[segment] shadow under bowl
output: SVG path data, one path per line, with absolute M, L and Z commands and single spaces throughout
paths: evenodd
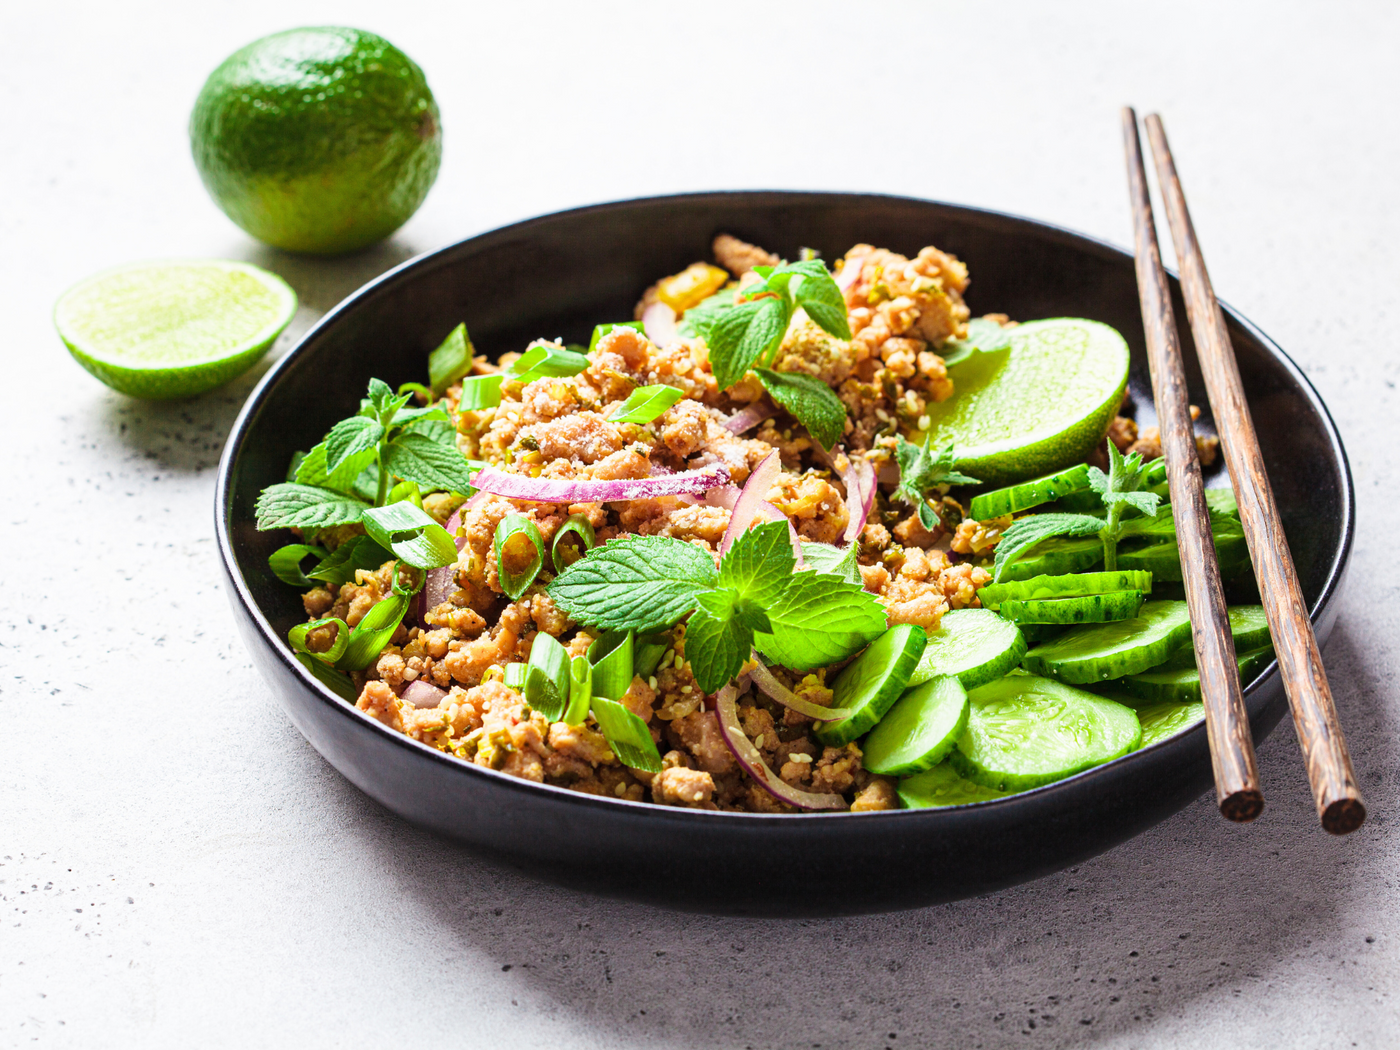
M 521 780 L 463 762 L 386 728 L 321 687 L 290 655 L 285 632 L 304 617 L 297 594 L 270 574 L 266 559 L 287 537 L 255 530 L 253 508 L 259 490 L 283 479 L 292 451 L 308 448 L 357 404 L 371 375 L 393 384 L 423 378 L 427 353 L 464 319 L 480 353 L 518 351 L 537 336 L 585 343 L 595 322 L 630 318 L 637 298 L 654 280 L 707 256 L 713 235 L 726 231 L 792 258 L 806 246 L 833 260 L 861 241 L 911 255 L 931 243 L 967 261 L 974 279 L 968 298 L 974 314 L 997 311 L 1019 319 L 1078 315 L 1115 326 L 1133 349 L 1130 388 L 1139 424 L 1154 423 L 1132 255 L 1092 239 L 1028 219 L 916 199 L 837 193 L 735 192 L 633 200 L 549 215 L 474 237 L 406 262 L 367 285 L 335 308 L 260 382 L 234 426 L 221 462 L 216 501 L 217 536 L 235 618 L 257 666 L 299 730 L 326 759 L 366 794 L 412 822 L 469 845 L 541 879 L 596 893 L 709 913 L 827 916 L 903 909 L 976 895 L 1050 873 L 1102 852 L 1168 817 L 1212 786 L 1205 725 L 1058 783 L 1005 799 L 957 808 L 861 814 L 771 815 L 692 811 L 590 796 Z M 1315 390 L 1285 353 L 1242 316 L 1224 309 L 1269 472 L 1319 640 L 1329 635 L 1352 542 L 1354 501 L 1347 459 L 1334 425 Z M 1275 665 L 1245 691 L 1256 741 L 1263 739 L 1287 708 Z M 1189 335 L 1182 326 L 1192 401 L 1208 405 Z M 1208 483 L 1228 484 L 1216 466 Z M 1173 279 L 1178 319 L 1186 317 Z

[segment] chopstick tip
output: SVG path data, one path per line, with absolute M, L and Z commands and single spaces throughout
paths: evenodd
M 1255 789 L 1242 789 L 1220 799 L 1219 808 L 1222 815 L 1232 822 L 1245 823 L 1253 821 L 1263 812 L 1264 800 L 1262 793 Z
M 1366 818 L 1366 809 L 1364 803 L 1358 798 L 1349 797 L 1336 800 L 1323 811 L 1321 821 L 1324 830 L 1335 835 L 1348 834 L 1358 829 Z

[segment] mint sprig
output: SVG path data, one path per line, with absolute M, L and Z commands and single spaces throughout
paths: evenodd
M 945 493 L 950 486 L 979 484 L 979 480 L 955 470 L 956 456 L 952 443 L 935 454 L 926 444 L 913 444 L 899 435 L 894 453 L 900 470 L 899 483 L 893 495 L 916 508 L 921 522 L 926 530 L 932 531 L 941 524 L 927 497 L 934 493 Z
M 790 412 L 826 450 L 830 451 L 843 436 L 847 414 L 845 406 L 828 385 L 815 377 L 799 372 L 779 372 L 764 368 L 757 368 L 756 373 L 774 401 Z
M 886 629 L 885 611 L 878 601 L 850 579 L 809 571 L 797 572 L 785 522 L 769 522 L 747 530 L 733 544 L 716 570 L 706 550 L 676 538 L 623 536 L 596 548 L 564 571 L 547 589 L 555 604 L 578 622 L 610 629 L 648 631 L 673 624 L 688 616 L 686 654 L 699 687 L 711 694 L 733 680 L 754 648 L 785 666 L 803 671 L 848 657 Z

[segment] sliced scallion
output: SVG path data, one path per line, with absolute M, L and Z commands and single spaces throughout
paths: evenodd
M 329 553 L 322 547 L 304 544 L 291 544 L 280 548 L 269 556 L 269 566 L 278 579 L 292 586 L 301 587 L 313 587 L 317 584 L 306 576 L 301 567 L 302 562 L 309 556 L 315 556 L 317 560 L 317 569 Z
M 465 324 L 460 324 L 449 333 L 442 344 L 429 355 L 429 376 L 433 398 L 440 397 L 450 385 L 466 375 L 472 366 L 473 349 Z M 407 383 L 399 391 L 401 396 L 408 387 Z
M 338 618 L 324 618 L 294 626 L 288 633 L 288 645 L 297 653 L 303 653 L 324 664 L 334 664 L 342 657 L 349 643 L 352 631 L 344 621 Z M 337 631 L 334 641 L 330 649 L 322 652 L 312 652 L 307 646 L 307 636 L 312 631 L 329 625 L 336 625 Z
M 635 674 L 647 680 L 654 675 L 662 659 L 673 643 L 670 632 L 658 632 L 637 637 L 634 643 L 633 665 Z
M 505 665 L 503 676 L 503 682 L 506 687 L 520 692 L 524 691 L 528 665 L 516 662 Z
M 458 406 L 459 411 L 478 410 L 495 407 L 500 404 L 500 387 L 504 377 L 502 372 L 484 375 L 470 376 L 463 379 L 461 385 L 461 393 Z
M 596 639 L 588 648 L 587 657 L 592 666 L 592 696 L 616 701 L 631 687 L 633 675 L 634 631 L 627 631 L 608 631 Z
M 382 547 L 368 536 L 357 536 L 338 547 L 307 574 L 313 580 L 318 580 L 338 586 L 355 580 L 357 570 L 376 570 L 395 556 L 390 551 Z
M 571 564 L 594 547 L 596 543 L 595 529 L 583 514 L 573 514 L 556 530 L 551 547 L 551 560 L 556 573 L 561 573 Z M 577 550 L 572 543 L 563 542 L 570 535 L 576 536 L 579 542 Z
M 592 352 L 597 346 L 602 337 L 619 327 L 629 327 L 641 332 L 645 330 L 642 321 L 602 324 L 595 326 L 587 351 Z
M 543 564 L 545 544 L 542 535 L 534 522 L 520 514 L 510 514 L 501 519 L 494 534 L 494 542 L 499 579 L 503 590 L 512 600 L 517 599 L 533 583 Z M 508 563 L 525 566 L 520 572 L 512 571 L 507 567 Z
M 356 702 L 357 694 L 352 681 L 344 674 L 336 671 L 327 665 L 305 653 L 296 653 L 295 657 L 315 678 L 341 698 L 351 703 Z
M 592 702 L 592 713 L 610 748 L 621 762 L 626 766 L 651 772 L 661 772 L 662 760 L 646 723 L 638 716 L 619 703 L 611 700 L 595 697 Z
M 529 349 L 506 369 L 505 374 L 513 380 L 526 383 L 545 377 L 569 377 L 584 371 L 590 363 L 585 355 L 568 349 L 549 344 L 541 344 Z
M 524 684 L 524 695 L 529 706 L 542 714 L 551 722 L 560 721 L 570 700 L 571 680 L 570 659 L 567 650 L 552 636 L 540 631 L 533 641 Z
M 592 666 L 584 656 L 573 657 L 570 666 L 569 687 L 569 702 L 561 720 L 570 725 L 580 725 L 586 720 L 592 697 Z
M 421 489 L 417 483 L 410 481 L 402 481 L 391 488 L 386 500 L 386 505 L 404 501 L 410 502 L 421 510 L 423 508 Z
M 663 414 L 684 396 L 683 391 L 671 386 L 659 384 L 635 388 L 625 402 L 606 418 L 611 422 L 622 422 L 643 425 L 651 422 Z
M 428 569 L 454 564 L 457 559 L 456 544 L 446 530 L 412 502 L 400 501 L 380 507 L 365 509 L 361 520 L 370 538 L 408 564 L 417 568 Z
M 402 620 L 410 603 L 409 595 L 395 593 L 374 605 L 350 633 L 349 642 L 341 656 L 335 663 L 337 669 L 350 671 L 363 670 L 370 665 L 389 642 Z

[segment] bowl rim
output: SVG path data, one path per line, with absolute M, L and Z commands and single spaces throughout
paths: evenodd
M 589 794 L 554 785 L 537 783 L 463 761 L 395 730 L 337 696 L 313 677 L 292 655 L 251 594 L 232 550 L 232 469 L 251 422 L 284 372 L 306 352 L 322 331 L 340 322 L 341 316 L 382 289 L 474 243 L 521 234 L 553 220 L 635 207 L 774 197 L 931 205 L 963 217 L 1024 225 L 1056 241 L 1133 263 L 1133 253 L 1104 239 L 1019 214 L 920 197 L 863 192 L 753 189 L 690 192 L 627 198 L 543 213 L 474 234 L 413 256 L 360 286 L 331 308 L 261 378 L 246 399 L 228 434 L 218 465 L 214 506 L 216 540 L 225 573 L 236 597 L 280 662 L 318 699 L 358 725 L 423 758 L 459 771 L 452 775 L 492 777 L 497 788 L 508 789 L 522 796 L 591 807 L 625 807 L 646 812 L 653 819 L 729 823 L 752 827 L 754 821 L 821 822 L 850 819 L 850 812 L 762 813 L 700 810 Z M 1222 299 L 1219 304 L 1226 317 L 1253 337 L 1283 365 L 1323 423 L 1330 453 L 1341 468 L 1341 541 L 1320 592 L 1308 613 L 1314 625 L 1337 594 L 1346 572 L 1355 541 L 1355 492 L 1349 459 L 1332 415 L 1303 370 L 1274 340 Z M 1053 805 L 1053 795 L 1090 788 L 1094 779 L 1120 775 L 1136 756 L 1166 748 L 1185 751 L 1208 747 L 1204 721 L 1190 729 L 1064 779 L 1003 798 L 949 807 L 862 812 L 861 820 L 956 820 L 976 810 L 1038 804 Z M 1246 707 L 1278 671 L 1275 660 L 1244 691 Z M 1177 269 L 1167 268 L 1171 285 L 1180 283 Z

